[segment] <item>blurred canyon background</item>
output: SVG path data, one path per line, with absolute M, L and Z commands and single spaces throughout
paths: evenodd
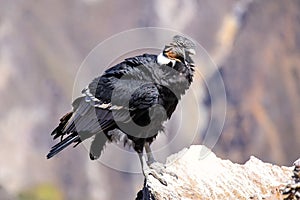
M 57 125 L 59 118 L 71 109 L 73 86 L 76 74 L 83 60 L 96 45 L 113 35 L 129 29 L 147 27 L 160 27 L 173 29 L 188 35 L 202 45 L 207 51 L 219 68 L 218 72 L 208 69 L 204 78 L 206 82 L 213 85 L 218 73 L 222 74 L 227 98 L 225 123 L 221 136 L 212 150 L 219 157 L 241 163 L 245 162 L 252 155 L 271 163 L 290 166 L 299 157 L 300 149 L 300 0 L 191 0 L 187 1 L 173 0 L 158 1 L 134 0 L 121 1 L 113 0 L 26 0 L 0 0 L 0 93 L 2 97 L 0 107 L 0 200 L 63 200 L 134 199 L 143 182 L 143 175 L 116 171 L 97 162 L 90 161 L 87 152 L 82 145 L 74 149 L 69 148 L 52 160 L 46 160 L 45 156 L 53 143 L 50 132 Z M 193 87 L 198 89 L 200 114 L 203 118 L 200 124 L 200 131 L 192 143 L 201 144 L 209 120 L 218 119 L 218 114 L 210 115 L 211 106 L 221 110 L 225 104 L 217 98 L 211 99 L 201 81 L 197 77 Z M 193 118 L 194 104 L 189 104 L 188 99 L 184 99 L 182 105 L 185 110 L 189 111 L 190 123 L 198 123 Z M 189 134 L 190 124 L 182 124 L 183 130 L 179 134 L 182 139 Z M 172 133 L 178 116 L 173 116 L 172 120 L 166 128 Z M 168 134 L 157 139 L 156 145 L 168 142 Z M 184 147 L 178 142 L 177 148 L 169 147 L 168 152 L 172 154 Z M 111 155 L 112 159 L 123 160 L 117 155 Z M 98 66 L 104 69 L 108 66 Z

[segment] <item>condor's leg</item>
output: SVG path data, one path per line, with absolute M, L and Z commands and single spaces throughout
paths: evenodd
M 147 156 L 147 163 L 149 167 L 149 168 L 153 169 L 160 174 L 166 173 L 176 178 L 176 179 L 178 178 L 176 174 L 172 172 L 167 171 L 165 165 L 156 161 L 153 155 L 152 151 L 150 147 L 150 143 L 146 142 L 144 146 L 145 146 L 145 148 Z
M 150 165 L 154 163 L 155 162 L 157 162 L 154 158 L 152 151 L 150 147 L 150 146 L 149 142 L 145 142 L 145 145 L 144 146 L 146 151 L 147 157 L 147 164 Z
M 94 139 L 91 144 L 90 148 L 90 152 L 89 155 L 91 160 L 95 160 L 99 158 L 101 154 L 101 153 L 103 150 L 107 140 L 106 134 L 105 136 L 104 132 L 101 132 L 96 134 Z
M 164 185 L 167 186 L 167 182 L 160 176 L 163 174 L 159 174 L 155 169 L 150 168 L 147 162 L 143 153 L 138 153 L 141 164 L 143 174 L 146 180 L 147 180 L 149 175 L 151 175 L 158 180 Z

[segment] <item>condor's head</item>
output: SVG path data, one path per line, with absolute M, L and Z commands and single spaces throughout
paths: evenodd
M 191 57 L 193 55 L 195 55 L 195 45 L 192 41 L 187 38 L 182 36 L 177 35 L 173 37 L 173 41 L 168 45 L 166 45 L 162 53 L 158 55 L 157 60 L 157 62 L 161 65 L 170 65 L 173 67 L 175 66 L 177 62 L 181 63 L 187 66 L 193 67 L 194 63 Z

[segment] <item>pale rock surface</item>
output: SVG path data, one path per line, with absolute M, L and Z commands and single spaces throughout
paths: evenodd
M 291 179 L 293 167 L 282 167 L 264 162 L 252 156 L 245 164 L 237 164 L 230 161 L 221 159 L 204 146 L 198 145 L 194 145 L 186 149 L 184 149 L 178 153 L 170 156 L 167 160 L 166 165 L 166 170 L 175 173 L 178 177 L 178 179 L 167 174 L 163 175 L 168 184 L 167 186 L 162 185 L 161 183 L 151 176 L 150 176 L 143 189 L 137 194 L 137 199 L 153 199 L 157 200 L 180 199 L 253 199 L 283 199 L 280 193 L 280 188 L 284 187 L 287 182 Z

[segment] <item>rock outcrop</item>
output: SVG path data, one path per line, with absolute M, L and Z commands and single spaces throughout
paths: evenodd
M 284 196 L 284 200 L 289 200 L 300 199 L 300 159 L 298 159 L 298 160 L 294 162 L 294 167 L 292 179 L 289 181 L 285 187 L 281 189 L 281 192 Z
M 166 166 L 166 170 L 175 173 L 178 177 L 177 179 L 166 174 L 163 175 L 168 184 L 167 186 L 162 185 L 158 180 L 150 176 L 146 182 L 143 189 L 139 192 L 136 199 L 149 199 L 153 200 L 178 199 L 265 199 L 281 199 L 285 198 L 281 194 L 282 189 L 290 180 L 293 174 L 293 168 L 289 167 L 279 166 L 264 162 L 252 156 L 245 164 L 237 164 L 227 160 L 223 160 L 219 158 L 206 147 L 198 145 L 194 145 L 171 156 L 167 159 Z

